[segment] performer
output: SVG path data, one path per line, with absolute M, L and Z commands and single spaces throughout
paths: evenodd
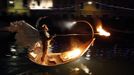
M 40 34 L 42 42 L 43 47 L 41 60 L 42 62 L 42 64 L 48 64 L 48 55 L 47 57 L 49 48 L 51 45 L 50 44 L 51 40 L 56 36 L 50 36 L 49 32 L 48 34 L 49 29 L 48 29 L 47 25 L 43 24 L 42 27 L 41 32 L 40 30 Z

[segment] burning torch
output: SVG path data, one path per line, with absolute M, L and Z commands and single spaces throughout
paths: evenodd
M 92 35 L 90 36 L 94 37 L 94 35 L 106 36 L 106 37 L 110 36 L 110 33 L 103 29 L 102 24 L 100 23 L 96 26 L 96 30 L 97 32 L 96 34 L 92 26 L 88 21 L 84 20 L 78 20 L 80 21 L 76 21 L 68 23 L 68 25 L 72 26 L 71 27 L 77 23 L 82 22 L 88 24 L 91 29 L 92 33 L 93 34 L 58 34 L 55 36 L 77 36 L 88 35 Z

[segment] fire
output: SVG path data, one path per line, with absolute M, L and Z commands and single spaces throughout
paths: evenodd
M 97 26 L 97 31 L 99 35 L 106 36 L 110 36 L 110 33 L 106 31 L 102 28 L 102 25 L 98 25 L 100 26 Z
M 67 59 L 77 58 L 81 53 L 81 50 L 79 48 L 75 48 L 71 51 L 68 51 L 68 52 L 64 54 L 64 58 Z

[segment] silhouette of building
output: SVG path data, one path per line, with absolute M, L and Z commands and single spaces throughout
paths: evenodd
M 78 0 L 1 0 L 0 3 L 0 8 L 3 8 L 0 11 L 0 12 L 4 12 L 3 11 L 9 14 L 16 14 L 23 15 L 21 14 L 32 15 L 38 15 L 36 16 L 45 15 L 58 15 L 66 17 L 79 16 L 84 15 L 82 16 L 93 15 L 100 15 L 102 14 L 99 7 L 98 9 L 97 7 L 94 3 L 90 2 L 88 4 L 88 1 Z

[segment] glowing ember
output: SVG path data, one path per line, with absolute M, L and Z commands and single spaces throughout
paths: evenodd
M 100 32 L 97 34 L 104 36 L 110 36 L 110 33 L 105 31 L 100 24 L 97 28 L 97 32 Z
M 81 52 L 79 48 L 77 48 L 73 49 L 73 50 L 66 53 L 64 58 L 69 59 L 75 58 L 79 56 L 81 53 Z

